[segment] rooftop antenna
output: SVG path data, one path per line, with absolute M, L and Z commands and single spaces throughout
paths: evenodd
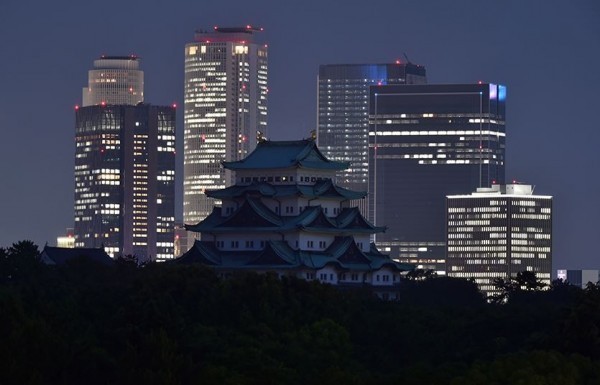
M 405 59 L 408 64 L 412 64 L 407 55 L 404 51 L 403 54 L 403 55 Z

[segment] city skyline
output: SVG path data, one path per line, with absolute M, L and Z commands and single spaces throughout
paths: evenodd
M 541 190 L 555 197 L 555 267 L 594 268 L 595 250 L 585 241 L 596 236 L 600 221 L 600 209 L 591 192 L 598 188 L 596 179 L 582 172 L 600 165 L 594 145 L 600 135 L 594 127 L 595 91 L 600 83 L 600 74 L 580 69 L 597 61 L 600 33 L 598 5 L 591 1 L 575 4 L 564 2 L 549 7 L 508 1 L 501 4 L 482 4 L 470 1 L 448 4 L 433 1 L 403 7 L 390 1 L 371 14 L 366 14 L 362 3 L 350 1 L 339 11 L 339 4 L 306 4 L 302 8 L 260 2 L 249 4 L 232 2 L 229 6 L 209 3 L 201 7 L 190 2 L 173 5 L 169 12 L 142 10 L 138 3 L 123 4 L 124 12 L 112 13 L 109 6 L 94 10 L 98 13 L 91 19 L 89 5 L 34 4 L 10 2 L 3 6 L 0 44 L 9 55 L 0 68 L 2 74 L 10 74 L 0 94 L 0 108 L 5 149 L 0 160 L 4 182 L 0 206 L 2 247 L 24 238 L 49 244 L 70 225 L 72 216 L 73 108 L 81 96 L 81 83 L 91 59 L 103 54 L 137 54 L 143 59 L 146 75 L 146 99 L 158 104 L 183 104 L 183 48 L 193 30 L 209 25 L 235 26 L 249 23 L 264 26 L 270 52 L 269 121 L 272 139 L 297 139 L 308 136 L 316 121 L 316 78 L 319 64 L 388 62 L 404 56 L 428 68 L 429 83 L 466 83 L 480 80 L 506 84 L 511 93 L 507 124 L 511 127 L 507 147 L 507 178 L 536 183 Z M 146 15 L 133 25 L 128 16 L 137 12 Z M 40 186 L 50 186 L 43 199 L 39 199 Z M 170 28 L 156 28 L 159 22 Z M 179 108 L 178 123 L 183 118 Z M 177 178 L 184 176 L 179 168 Z M 180 150 L 183 142 L 178 136 Z

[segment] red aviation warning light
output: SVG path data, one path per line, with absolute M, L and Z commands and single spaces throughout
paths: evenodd
M 78 110 L 80 108 L 79 105 L 75 105 L 74 108 L 76 110 Z

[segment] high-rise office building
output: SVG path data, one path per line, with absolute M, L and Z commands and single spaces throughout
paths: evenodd
M 533 195 L 532 185 L 516 184 L 507 184 L 481 188 L 468 195 L 453 195 L 447 197 L 447 271 L 449 276 L 475 280 L 481 291 L 488 295 L 499 294 L 500 290 L 493 282 L 497 279 L 515 278 L 518 273 L 524 271 L 534 272 L 543 283 L 550 284 L 552 264 L 552 196 Z
M 83 106 L 97 105 L 102 104 L 125 105 L 135 105 L 144 101 L 144 73 L 139 67 L 139 58 L 136 56 L 102 56 L 94 61 L 94 68 L 88 71 L 88 87 L 83 88 L 82 96 Z
M 146 104 L 110 104 L 103 98 L 101 103 L 76 108 L 75 159 L 75 223 L 74 227 L 75 247 L 95 248 L 102 247 L 113 257 L 120 255 L 134 255 L 141 259 L 164 260 L 173 258 L 174 237 L 175 153 L 175 106 L 154 106 Z M 113 93 L 113 99 L 106 99 L 113 102 L 121 101 L 121 97 Z
M 458 84 L 454 85 L 392 85 L 370 86 L 369 143 L 369 202 L 370 218 L 374 223 L 388 225 L 388 231 L 375 237 L 378 247 L 400 261 L 416 264 L 421 268 L 434 270 L 440 274 L 445 273 L 445 199 L 447 195 L 460 194 L 490 185 L 494 182 L 503 183 L 505 171 L 505 108 L 506 90 L 504 86 L 492 84 Z
M 318 87 L 318 105 L 317 138 L 318 144 L 324 155 L 333 160 L 350 162 L 350 168 L 339 172 L 337 176 L 338 183 L 344 187 L 359 191 L 368 191 L 368 175 L 369 89 L 370 85 L 395 84 L 426 84 L 426 69 L 422 66 L 398 61 L 392 64 L 347 64 L 323 65 L 319 66 Z M 352 202 L 358 206 L 363 214 L 367 215 L 367 200 Z
M 200 31 L 195 34 L 195 41 L 186 45 L 185 50 L 184 121 L 184 179 L 183 218 L 185 224 L 195 224 L 207 217 L 218 202 L 206 195 L 204 191 L 224 188 L 234 183 L 233 177 L 230 171 L 222 169 L 221 162 L 242 159 L 256 147 L 257 134 L 266 135 L 267 123 L 267 75 L 268 71 L 267 46 L 256 41 L 256 34 L 263 29 L 249 26 L 238 28 L 215 27 L 213 31 Z M 195 237 L 189 236 L 189 245 L 193 244 Z

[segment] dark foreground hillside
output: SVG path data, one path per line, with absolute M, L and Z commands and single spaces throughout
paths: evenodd
M 0 250 L 0 384 L 382 384 L 600 384 L 600 287 L 593 285 L 584 290 L 559 284 L 544 292 L 516 291 L 505 305 L 485 303 L 470 282 L 441 278 L 405 282 L 400 302 L 380 302 L 366 290 L 341 291 L 329 286 L 267 275 L 246 274 L 220 281 L 211 270 L 200 266 L 149 265 L 139 268 L 132 262 L 121 261 L 111 268 L 80 259 L 62 267 L 43 266 L 35 260 L 35 246 L 25 241 Z

